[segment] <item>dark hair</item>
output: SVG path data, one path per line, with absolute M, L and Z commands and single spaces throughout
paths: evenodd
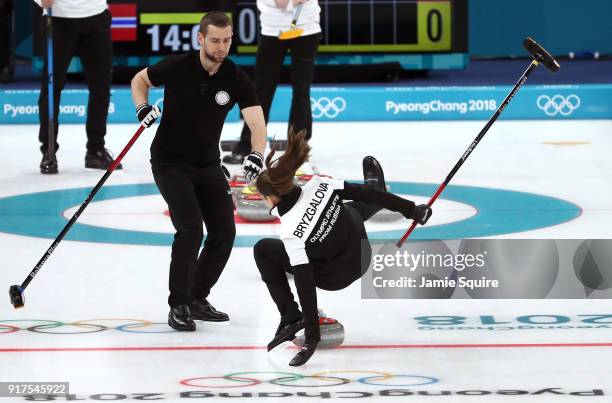
M 221 11 L 209 11 L 202 17 L 199 26 L 199 32 L 206 36 L 208 26 L 211 25 L 216 26 L 214 27 L 224 28 L 228 26 L 233 26 L 231 18 L 225 13 Z
M 274 149 L 267 157 L 265 161 L 266 169 L 261 172 L 256 181 L 256 186 L 259 192 L 263 196 L 275 196 L 281 198 L 287 194 L 295 187 L 294 178 L 296 172 L 304 162 L 308 161 L 309 153 L 311 149 L 306 139 L 306 131 L 302 130 L 297 133 L 291 127 L 288 134 L 288 146 L 283 156 L 272 162 L 275 151 Z

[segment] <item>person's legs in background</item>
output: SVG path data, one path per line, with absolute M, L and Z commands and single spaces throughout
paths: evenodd
M 289 120 L 289 127 L 293 127 L 296 133 L 306 128 L 306 139 L 310 139 L 312 135 L 312 115 L 310 97 L 310 90 L 314 75 L 315 62 L 319 44 L 322 35 L 318 33 L 290 40 L 291 58 L 291 70 L 292 98 Z
M 0 0 L 0 83 L 7 83 L 13 81 L 14 68 L 13 51 L 14 53 L 13 34 L 13 0 Z
M 101 14 L 84 19 L 81 24 L 81 33 L 78 44 L 77 53 L 81 59 L 89 92 L 86 127 L 87 137 L 87 152 L 85 158 L 85 164 L 86 168 L 107 169 L 115 161 L 104 147 L 110 98 L 110 90 L 112 78 L 112 45 L 110 28 L 111 16 L 108 9 Z M 121 163 L 115 169 L 122 169 Z
M 275 37 L 267 36 L 262 35 L 259 40 L 254 73 L 255 77 L 255 84 L 257 96 L 263 110 L 266 123 L 269 119 L 271 105 L 279 81 L 284 59 L 287 51 L 287 41 L 282 41 Z M 228 155 L 223 158 L 223 163 L 234 164 L 240 164 L 245 156 L 249 154 L 251 150 L 251 134 L 250 130 L 246 124 L 244 124 L 239 143 L 234 147 L 232 154 Z
M 53 25 L 53 96 L 54 109 L 53 113 L 55 148 L 56 152 L 59 147 L 57 138 L 59 125 L 58 119 L 61 94 L 65 84 L 68 68 L 71 60 L 76 50 L 78 33 L 77 22 L 67 18 L 63 18 L 53 17 L 52 23 Z M 48 107 L 47 44 L 43 19 L 41 23 L 43 25 L 41 39 L 44 51 L 44 63 L 41 75 L 41 89 L 38 102 L 39 110 L 38 110 L 40 126 L 39 129 L 39 140 L 41 144 L 40 148 L 43 155 L 42 160 L 40 165 L 41 173 L 46 174 L 58 173 L 57 161 L 48 153 L 49 143 L 49 114 Z

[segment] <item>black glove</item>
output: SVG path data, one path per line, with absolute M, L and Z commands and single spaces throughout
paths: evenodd
M 151 105 L 147 103 L 143 103 L 137 107 L 136 113 L 138 119 L 144 127 L 148 128 L 156 121 L 159 116 L 161 116 L 161 112 L 160 108 L 156 105 Z
M 263 168 L 263 155 L 257 151 L 253 151 L 243 160 L 242 167 L 243 173 L 245 177 L 248 181 L 256 180 Z
M 311 358 L 315 351 L 319 341 L 312 341 L 306 340 L 305 344 L 289 363 L 290 366 L 302 366 Z
M 425 204 L 421 204 L 414 207 L 413 218 L 416 222 L 422 225 L 424 225 L 432 215 L 432 209 Z

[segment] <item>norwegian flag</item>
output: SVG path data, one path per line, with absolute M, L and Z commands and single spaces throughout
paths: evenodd
M 112 16 L 111 33 L 112 41 L 137 41 L 137 9 L 136 4 L 120 3 L 113 3 L 108 5 Z

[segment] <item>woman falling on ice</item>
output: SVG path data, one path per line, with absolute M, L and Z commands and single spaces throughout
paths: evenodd
M 268 351 L 285 341 L 292 340 L 300 329 L 305 328 L 305 343 L 301 350 L 291 361 L 289 365 L 298 366 L 305 364 L 314 353 L 320 338 L 316 288 L 332 291 L 344 289 L 362 276 L 368 268 L 371 256 L 371 248 L 368 242 L 360 242 L 367 239 L 364 223 L 382 208 L 401 213 L 406 218 L 425 224 L 432 213 L 431 209 L 387 192 L 382 168 L 375 158 L 368 156 L 363 159 L 364 184 L 355 184 L 323 177 L 315 176 L 302 188 L 294 184 L 294 176 L 299 167 L 308 160 L 310 148 L 305 138 L 305 131 L 295 134 L 290 131 L 287 151 L 283 156 L 272 162 L 273 150 L 265 160 L 266 168 L 257 179 L 256 186 L 273 214 L 280 218 L 280 239 L 265 238 L 257 242 L 254 248 L 255 261 L 263 279 L 281 315 L 281 320 L 275 336 L 268 346 Z M 302 312 L 298 307 L 290 288 L 286 273 L 293 273 Z M 345 204 L 343 200 L 353 200 Z

